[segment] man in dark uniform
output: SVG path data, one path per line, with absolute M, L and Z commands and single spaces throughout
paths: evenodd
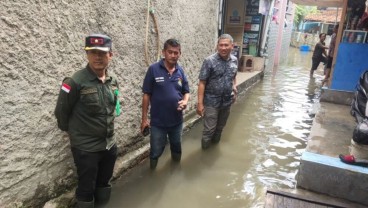
M 197 114 L 203 117 L 204 126 L 201 143 L 202 149 L 204 150 L 209 148 L 211 143 L 216 144 L 220 141 L 222 132 L 225 126 L 230 113 L 231 104 L 235 101 L 237 92 L 236 85 L 236 79 L 238 64 L 237 58 L 231 54 L 234 45 L 232 36 L 228 34 L 223 34 L 218 38 L 217 48 L 217 52 L 211 55 L 205 59 L 201 68 L 199 76 L 198 95 Z
M 183 69 L 177 63 L 181 53 L 181 47 L 179 42 L 174 39 L 168 39 L 164 44 L 164 48 L 162 51 L 164 58 L 150 66 L 146 74 L 143 85 L 142 112 L 141 132 L 143 132 L 145 128 L 149 126 L 151 127 L 150 143 L 150 168 L 155 169 L 159 158 L 163 152 L 168 138 L 170 144 L 171 154 L 173 161 L 180 162 L 182 153 L 181 144 L 181 138 L 183 126 L 183 111 L 186 107 L 190 96 L 189 91 L 189 87 L 187 79 Z M 150 113 L 151 117 L 151 121 L 148 120 L 148 106 L 151 105 Z
M 107 72 L 108 65 L 112 58 L 112 39 L 106 35 L 94 34 L 86 37 L 85 50 L 87 55 L 88 63 L 86 67 L 76 72 L 70 77 L 65 78 L 62 83 L 55 111 L 55 115 L 57 119 L 58 127 L 69 134 L 72 152 L 78 175 L 78 186 L 76 190 L 76 195 L 77 203 L 79 208 L 94 208 L 94 202 L 104 204 L 109 200 L 111 191 L 111 186 L 109 182 L 112 176 L 117 154 L 116 142 L 114 136 L 114 117 L 120 114 L 120 107 L 118 97 L 119 91 L 117 79 Z

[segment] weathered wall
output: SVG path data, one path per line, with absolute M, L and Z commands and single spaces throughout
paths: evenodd
M 265 70 L 269 72 L 277 68 L 279 64 L 287 60 L 287 56 L 289 49 L 293 26 L 292 26 L 294 14 L 294 5 L 292 2 L 285 0 L 275 2 L 275 4 L 279 10 L 273 15 L 278 15 L 277 20 L 273 19 L 270 23 L 269 28 L 267 35 L 266 48 L 265 52 L 268 56 L 267 57 Z M 286 11 L 281 11 L 280 9 L 285 10 Z
M 294 5 L 292 2 L 288 2 L 288 4 L 286 12 L 284 22 L 285 20 L 282 37 L 282 41 L 281 50 L 283 54 L 288 54 L 290 45 L 293 28 L 294 10 Z M 283 63 L 287 61 L 288 56 L 286 55 L 281 55 L 280 58 L 280 63 Z
M 267 64 L 265 69 L 268 73 L 269 72 L 273 71 L 274 66 L 274 62 L 276 50 L 276 46 L 278 37 L 278 25 L 273 21 L 270 22 L 270 23 L 266 45 L 267 49 L 266 52 L 268 55 L 267 60 Z
M 87 64 L 83 49 L 84 37 L 88 34 L 98 31 L 112 36 L 114 53 L 111 69 L 118 77 L 122 90 L 122 116 L 116 119 L 118 145 L 124 162 L 126 155 L 147 146 L 147 140 L 139 137 L 141 90 L 142 80 L 146 70 L 144 54 L 147 1 L 135 0 L 109 0 L 105 1 L 93 0 L 88 1 L 76 0 L 1 0 L 0 5 L 0 47 L 2 51 L 0 55 L 0 121 L 1 127 L 0 154 L 0 207 L 38 207 L 48 198 L 53 197 L 71 187 L 75 181 L 74 165 L 70 154 L 68 136 L 57 128 L 53 112 L 62 78 L 71 74 Z M 217 36 L 217 27 L 218 1 L 208 0 L 153 0 L 158 25 L 161 47 L 164 40 L 173 37 L 178 38 L 182 44 L 182 54 L 181 63 L 186 70 L 192 91 L 192 99 L 189 107 L 193 110 L 195 101 L 197 77 L 203 58 L 213 52 Z M 151 19 L 149 37 L 151 60 L 154 60 L 155 48 L 155 36 Z

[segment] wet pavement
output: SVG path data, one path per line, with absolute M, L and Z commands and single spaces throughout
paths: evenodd
M 300 192 L 300 188 L 308 190 L 311 192 L 318 193 L 317 197 L 320 201 L 328 196 L 332 202 L 341 202 L 337 207 L 356 208 L 367 207 L 368 203 L 367 194 L 368 169 L 365 167 L 343 163 L 338 157 L 339 154 L 350 154 L 349 147 L 350 149 L 353 131 L 356 125 L 354 118 L 350 114 L 350 106 L 326 102 L 321 102 L 317 113 L 314 120 L 306 149 L 301 158 L 297 177 L 297 182 L 298 188 L 295 192 Z
M 271 72 L 266 72 L 263 80 L 247 92 L 241 94 L 231 110 L 231 114 L 220 143 L 203 152 L 200 146 L 202 126 L 201 121 L 183 136 L 183 154 L 181 164 L 171 163 L 169 147 L 167 147 L 155 171 L 149 170 L 149 163 L 147 159 L 114 182 L 112 196 L 108 207 L 115 208 L 123 207 L 136 208 L 185 208 L 189 207 L 214 208 L 226 207 L 237 208 L 263 207 L 266 190 L 270 188 L 275 189 L 279 188 L 296 189 L 296 183 L 295 176 L 298 170 L 301 155 L 305 150 L 307 141 L 313 121 L 314 116 L 318 108 L 318 102 L 322 78 L 322 65 L 315 74 L 315 78 L 310 79 L 309 72 L 311 61 L 311 52 L 306 53 L 290 47 L 288 62 Z
M 313 122 L 306 149 L 301 158 L 299 168 L 297 179 L 298 187 L 319 193 L 334 197 L 333 201 L 341 201 L 344 205 L 339 207 L 350 207 L 354 208 L 363 207 L 367 207 L 368 203 L 367 193 L 368 187 L 368 170 L 366 166 L 363 167 L 356 164 L 347 164 L 342 162 L 339 158 L 339 154 L 345 155 L 354 153 L 357 149 L 362 152 L 366 152 L 358 146 L 352 147 L 351 141 L 353 136 L 353 132 L 357 124 L 354 118 L 350 113 L 350 103 L 354 93 L 323 88 L 317 114 Z M 358 157 L 358 155 L 353 156 Z

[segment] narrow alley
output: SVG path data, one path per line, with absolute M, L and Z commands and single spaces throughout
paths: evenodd
M 311 52 L 301 52 L 295 48 L 290 48 L 288 61 L 273 71 L 265 74 L 264 79 L 248 92 L 242 94 L 232 108 L 230 117 L 221 142 L 207 151 L 202 151 L 200 143 L 202 123 L 199 123 L 183 136 L 183 156 L 181 164 L 177 165 L 171 162 L 168 146 L 159 161 L 158 167 L 155 171 L 151 171 L 147 160 L 114 182 L 114 187 L 111 200 L 108 207 L 117 208 L 122 207 L 149 208 L 169 208 L 173 207 L 182 208 L 193 207 L 212 208 L 229 207 L 236 208 L 263 207 L 266 188 L 295 188 L 296 184 L 295 176 L 298 169 L 300 157 L 306 146 L 306 142 L 312 123 L 318 100 L 322 78 L 322 65 L 318 70 L 314 78 L 310 79 L 309 74 L 309 69 L 311 62 Z

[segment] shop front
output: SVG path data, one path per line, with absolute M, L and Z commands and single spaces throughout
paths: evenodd
M 262 11 L 266 12 L 269 8 L 269 1 L 265 0 L 226 0 L 225 3 L 223 33 L 227 33 L 233 36 L 235 45 L 233 54 L 236 55 L 239 61 L 239 71 L 250 71 L 254 70 L 255 66 L 259 66 L 263 68 L 264 59 L 260 57 L 260 52 L 261 44 L 264 32 L 264 23 L 265 15 L 262 14 Z

